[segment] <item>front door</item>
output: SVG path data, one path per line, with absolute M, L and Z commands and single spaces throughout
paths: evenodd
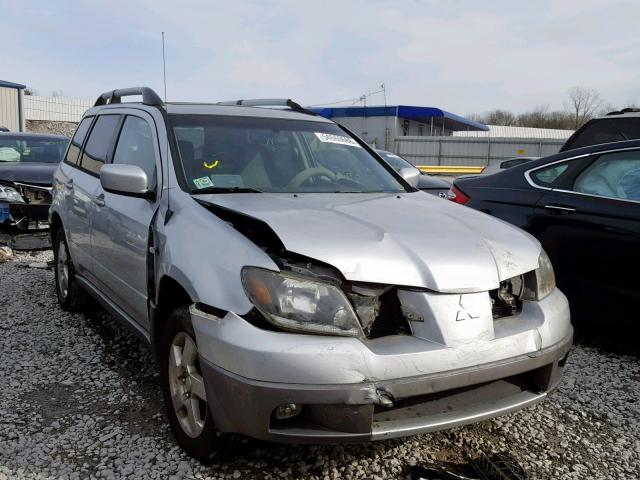
M 142 168 L 147 175 L 150 190 L 158 191 L 158 201 L 106 192 L 100 187 L 96 199 L 97 210 L 92 223 L 92 249 L 97 280 L 111 299 L 123 310 L 142 326 L 148 327 L 147 284 L 147 263 L 149 232 L 159 199 L 158 177 L 159 167 L 159 156 L 157 136 L 150 116 L 143 112 L 137 112 L 124 118 L 112 158 L 112 163 L 136 165 Z

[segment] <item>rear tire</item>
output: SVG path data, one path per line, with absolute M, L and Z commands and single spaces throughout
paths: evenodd
M 184 306 L 176 309 L 170 314 L 164 330 L 159 348 L 160 377 L 166 411 L 175 438 L 179 446 L 190 456 L 202 462 L 209 462 L 217 452 L 225 450 L 233 436 L 220 433 L 215 427 L 206 398 L 205 380 L 200 366 L 197 346 L 188 307 Z
M 86 294 L 77 283 L 75 269 L 69 251 L 64 231 L 61 227 L 55 234 L 53 247 L 54 257 L 54 270 L 56 290 L 59 305 L 65 310 L 71 312 L 77 312 L 82 310 L 86 305 Z

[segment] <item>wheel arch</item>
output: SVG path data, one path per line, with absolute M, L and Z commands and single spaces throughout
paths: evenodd
M 194 303 L 194 297 L 182 283 L 169 275 L 165 275 L 159 280 L 156 295 L 156 301 L 151 310 L 151 320 L 150 324 L 151 334 L 151 344 L 155 352 L 161 340 L 163 331 L 170 314 L 175 308 Z
M 53 212 L 51 215 L 50 226 L 50 232 L 51 244 L 53 247 L 57 233 L 62 227 L 63 229 L 63 224 L 61 218 L 57 212 Z

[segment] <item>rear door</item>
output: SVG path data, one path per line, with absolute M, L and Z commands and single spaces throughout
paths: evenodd
M 107 160 L 111 152 L 116 131 L 121 119 L 121 115 L 109 114 L 104 114 L 96 117 L 81 155 L 77 172 L 75 173 L 73 185 L 74 191 L 74 201 L 78 222 L 76 229 L 78 239 L 84 257 L 89 257 L 85 274 L 91 281 L 95 281 L 95 263 L 91 241 L 93 225 L 97 211 L 97 197 L 100 188 L 99 172 L 101 167 Z
M 91 261 L 89 232 L 89 221 L 85 206 L 82 202 L 83 197 L 82 192 L 85 185 L 81 185 L 82 180 L 78 180 L 78 189 L 73 184 L 80 175 L 78 168 L 81 153 L 84 143 L 93 121 L 95 117 L 91 116 L 82 119 L 70 143 L 65 156 L 54 176 L 54 187 L 61 206 L 62 219 L 70 253 L 76 268 L 81 272 Z
M 617 318 L 624 321 L 627 316 L 634 316 L 640 306 L 640 276 L 637 271 L 640 266 L 640 149 L 628 149 L 598 153 L 530 171 L 530 179 L 539 186 L 548 178 L 552 186 L 539 200 L 532 230 L 549 254 L 555 267 L 559 285 L 570 297 L 576 318 Z
M 92 240 L 92 249 L 95 265 L 95 273 L 99 284 L 113 301 L 142 326 L 148 327 L 147 284 L 147 257 L 150 226 L 158 204 L 159 196 L 153 200 L 116 194 L 104 191 L 99 185 L 96 195 L 96 214 L 93 219 Z M 110 162 L 116 164 L 126 164 L 138 166 L 144 170 L 147 176 L 151 190 L 158 190 L 160 167 L 158 141 L 153 120 L 149 114 L 133 109 L 130 114 L 124 116 Z

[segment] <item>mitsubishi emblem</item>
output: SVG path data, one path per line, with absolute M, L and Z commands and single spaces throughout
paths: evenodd
M 463 295 L 460 295 L 459 304 L 460 309 L 458 311 L 456 317 L 456 321 L 461 321 L 469 319 L 476 319 L 480 317 L 478 315 L 474 315 L 467 310 L 464 306 L 462 301 L 463 299 Z

